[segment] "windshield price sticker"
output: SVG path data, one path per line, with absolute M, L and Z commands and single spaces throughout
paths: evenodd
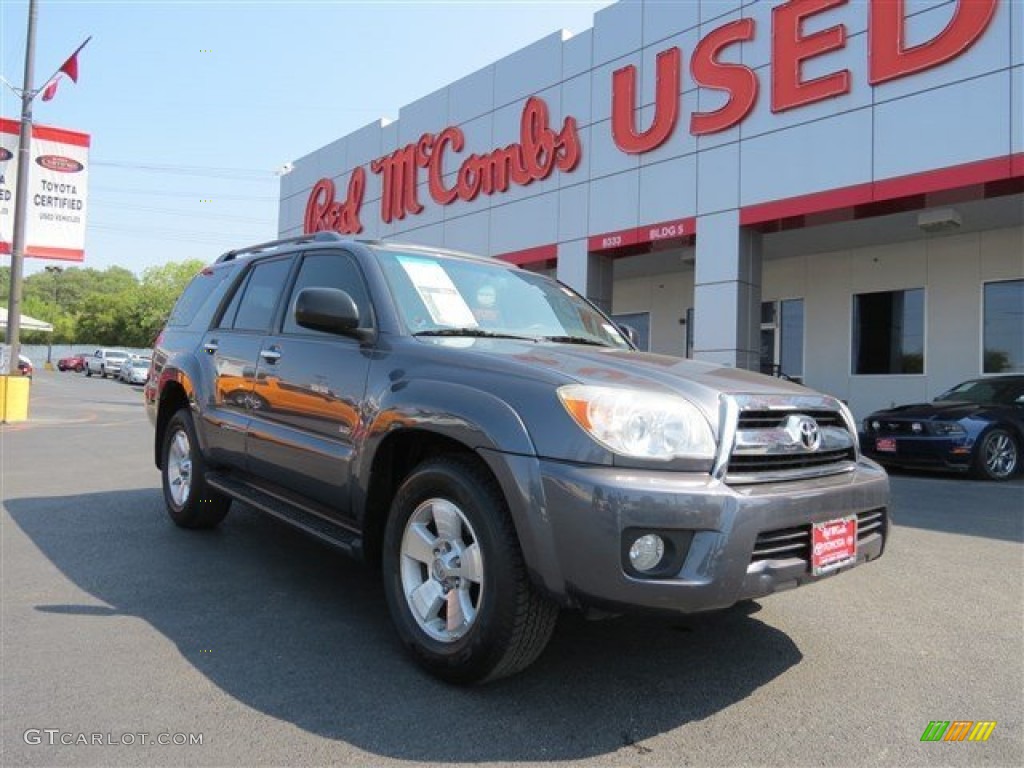
M 476 327 L 478 324 L 471 310 L 447 273 L 439 263 L 426 259 L 406 257 L 396 258 L 408 276 L 434 322 L 439 325 L 455 327 Z

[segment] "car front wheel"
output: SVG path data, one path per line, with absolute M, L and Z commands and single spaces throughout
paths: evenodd
M 398 634 L 417 662 L 439 678 L 458 683 L 482 682 L 514 674 L 536 660 L 548 642 L 558 617 L 558 606 L 536 591 L 529 579 L 509 511 L 496 481 L 479 462 L 468 457 L 450 456 L 428 460 L 416 468 L 402 484 L 394 498 L 385 531 L 382 564 L 387 602 Z
M 205 465 L 200 450 L 190 412 L 182 407 L 170 420 L 165 431 L 162 458 L 162 484 L 166 507 L 173 522 L 181 527 L 199 529 L 216 527 L 226 515 L 231 502 L 230 498 L 209 488 L 205 479 Z
M 1003 481 L 1012 477 L 1017 470 L 1020 462 L 1020 448 L 1014 436 L 1006 429 L 998 427 L 984 433 L 976 448 L 974 469 L 976 476 L 988 480 Z

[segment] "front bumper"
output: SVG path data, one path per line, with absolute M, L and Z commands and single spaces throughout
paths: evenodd
M 887 437 L 895 442 L 895 451 L 877 451 L 877 437 L 869 434 L 861 436 L 861 451 L 867 456 L 880 463 L 894 466 L 945 469 L 964 472 L 970 468 L 973 452 L 973 439 L 963 436 L 957 437 L 941 436 L 881 436 L 883 439 Z
M 540 493 L 535 494 L 535 503 L 543 498 L 542 518 L 551 543 L 544 547 L 557 560 L 559 586 L 548 569 L 541 580 L 566 603 L 618 611 L 640 608 L 682 612 L 695 612 L 725 608 L 739 601 L 818 581 L 881 556 L 889 530 L 888 481 L 883 470 L 870 461 L 861 461 L 854 472 L 812 479 L 773 484 L 730 486 L 704 475 L 578 465 L 538 460 Z M 826 575 L 813 576 L 810 561 L 810 524 L 854 515 L 872 521 L 870 529 L 859 532 L 856 561 Z M 659 531 L 685 547 L 672 571 L 650 578 L 631 572 L 626 554 L 629 540 L 639 532 Z M 768 542 L 776 535 L 797 536 L 806 531 L 807 549 L 775 555 Z

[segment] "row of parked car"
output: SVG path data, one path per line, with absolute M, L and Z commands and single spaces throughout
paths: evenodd
M 86 376 L 98 375 L 104 378 L 111 377 L 130 384 L 145 384 L 148 380 L 151 358 L 147 355 L 141 355 L 128 352 L 128 350 L 100 348 L 92 355 L 73 355 L 59 359 L 57 363 L 58 370 L 65 371 L 84 372 Z

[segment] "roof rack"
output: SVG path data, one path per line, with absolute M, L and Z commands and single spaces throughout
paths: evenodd
M 299 236 L 270 241 L 243 248 L 231 250 L 223 254 L 217 259 L 216 263 L 230 261 L 242 255 L 269 251 L 286 245 L 316 242 L 335 242 L 347 240 L 336 232 L 322 231 L 311 234 L 306 234 Z

